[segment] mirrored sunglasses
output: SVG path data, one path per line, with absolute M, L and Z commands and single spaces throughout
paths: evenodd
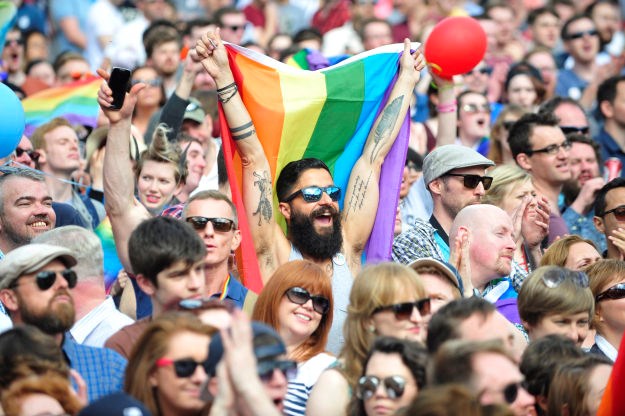
M 595 300 L 598 302 L 605 300 L 616 300 L 625 298 L 625 283 L 620 283 L 611 287 L 605 291 L 597 295 Z
M 357 386 L 356 395 L 360 400 L 368 400 L 374 396 L 379 386 L 383 384 L 387 395 L 391 399 L 400 398 L 403 394 L 405 389 L 406 381 L 402 376 L 392 376 L 381 379 L 375 376 L 364 376 L 359 379 Z
M 339 187 L 333 185 L 326 187 L 312 186 L 300 189 L 289 196 L 281 202 L 289 202 L 301 194 L 305 202 L 310 203 L 317 202 L 321 199 L 324 192 L 334 201 L 338 201 L 340 199 L 341 191 Z

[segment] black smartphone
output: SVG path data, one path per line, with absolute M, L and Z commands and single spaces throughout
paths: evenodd
M 124 68 L 114 67 L 112 70 L 108 83 L 108 84 L 112 91 L 113 99 L 113 103 L 108 107 L 112 110 L 119 110 L 123 106 L 125 95 L 128 90 L 131 73 L 130 70 Z

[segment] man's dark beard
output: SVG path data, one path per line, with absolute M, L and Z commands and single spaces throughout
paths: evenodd
M 22 320 L 25 324 L 29 324 L 35 326 L 45 333 L 51 335 L 55 335 L 63 333 L 67 331 L 73 326 L 75 318 L 75 311 L 73 303 L 62 303 L 55 305 L 55 309 L 52 309 L 51 303 L 55 300 L 52 298 L 46 309 L 43 313 L 39 314 L 32 312 L 26 305 L 25 299 L 19 299 L 19 311 Z M 54 296 L 62 295 L 71 296 L 67 291 L 61 291 Z
M 326 260 L 331 258 L 336 254 L 340 252 L 342 247 L 342 233 L 341 228 L 340 213 L 332 208 L 322 208 L 312 212 L 309 216 L 293 211 L 290 220 L 288 227 L 288 234 L 292 243 L 305 257 L 309 257 L 315 260 Z M 328 234 L 320 234 L 315 231 L 313 222 L 313 218 L 325 212 L 330 212 L 332 216 L 332 231 Z
M 562 189 L 562 193 L 564 197 L 565 205 L 570 206 L 575 200 L 579 194 L 580 190 L 577 180 L 572 180 L 566 181 L 563 185 Z

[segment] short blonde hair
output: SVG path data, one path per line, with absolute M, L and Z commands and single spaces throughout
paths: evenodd
M 486 203 L 501 207 L 503 200 L 511 188 L 525 183 L 531 181 L 531 175 L 527 172 L 516 165 L 501 165 L 490 171 L 489 171 L 488 175 L 493 177 L 493 183 L 489 190 L 486 193 L 483 199 L 483 203 Z

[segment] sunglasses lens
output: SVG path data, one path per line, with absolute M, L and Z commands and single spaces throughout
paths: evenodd
M 613 213 L 615 217 L 618 221 L 625 221 L 625 206 L 621 206 L 614 210 Z
M 396 319 L 400 320 L 404 320 L 409 319 L 412 314 L 413 309 L 415 305 L 412 303 L 403 303 L 399 304 L 393 305 L 393 309 Z
M 330 197 L 333 201 L 338 201 L 340 197 L 340 188 L 336 187 L 329 187 L 325 189 L 327 190 L 326 191 Z
M 612 288 L 605 292 L 605 298 L 612 300 L 615 300 L 625 298 L 625 287 L 614 287 L 616 288 Z
M 357 388 L 357 397 L 362 400 L 367 400 L 371 398 L 375 393 L 379 384 L 379 380 L 377 377 L 365 376 L 360 378 Z
M 52 287 L 52 286 L 56 280 L 56 272 L 52 271 L 44 271 L 36 274 L 36 282 L 39 289 L 43 291 L 47 290 Z
M 401 377 L 393 376 L 394 377 L 389 377 L 384 380 L 384 383 L 386 387 L 388 397 L 392 399 L 398 398 L 402 396 L 404 392 L 405 382 Z
M 326 298 L 322 296 L 317 296 L 313 297 L 313 309 L 317 312 L 323 315 L 323 314 L 328 313 L 327 312 L 329 308 L 329 300 Z
M 484 176 L 486 177 L 482 177 L 482 181 L 483 185 L 485 191 L 490 189 L 489 188 L 491 187 L 493 180 L 493 178 L 492 177 L 488 177 Z
M 17 147 L 15 150 L 16 155 L 17 157 L 21 157 L 24 152 L 26 152 L 27 151 L 21 148 Z
M 223 218 L 214 218 L 210 220 L 212 224 L 215 231 L 223 232 L 227 232 L 231 230 L 233 225 L 233 222 L 227 219 Z
M 422 299 L 418 301 L 417 302 L 417 307 L 419 311 L 419 312 L 422 316 L 429 315 L 431 312 L 431 302 L 429 298 L 425 298 L 427 299 Z
M 307 202 L 316 202 L 320 200 L 322 195 L 323 191 L 321 188 L 317 187 L 309 187 L 301 190 L 302 195 L 304 200 Z
M 190 223 L 195 230 L 203 230 L 207 224 L 208 220 L 207 218 L 203 217 L 193 216 L 195 217 L 191 217 L 187 218 L 187 222 Z
M 511 404 L 516 400 L 518 393 L 518 385 L 516 384 L 511 384 L 507 386 L 506 386 L 503 392 L 505 401 L 509 404 Z
M 292 302 L 296 304 L 301 305 L 305 304 L 311 297 L 308 291 L 304 289 L 300 288 L 290 288 L 286 293 L 288 299 Z
M 480 181 L 480 177 L 476 175 L 467 175 L 465 176 L 464 177 L 464 186 L 471 189 L 475 189 L 478 185 Z
M 61 273 L 62 275 L 68 283 L 68 287 L 70 288 L 74 288 L 76 286 L 77 282 L 77 276 L 74 270 L 66 270 Z
M 195 370 L 197 366 L 196 362 L 192 360 L 178 360 L 174 362 L 174 369 L 177 376 L 182 378 L 186 378 L 191 376 Z

